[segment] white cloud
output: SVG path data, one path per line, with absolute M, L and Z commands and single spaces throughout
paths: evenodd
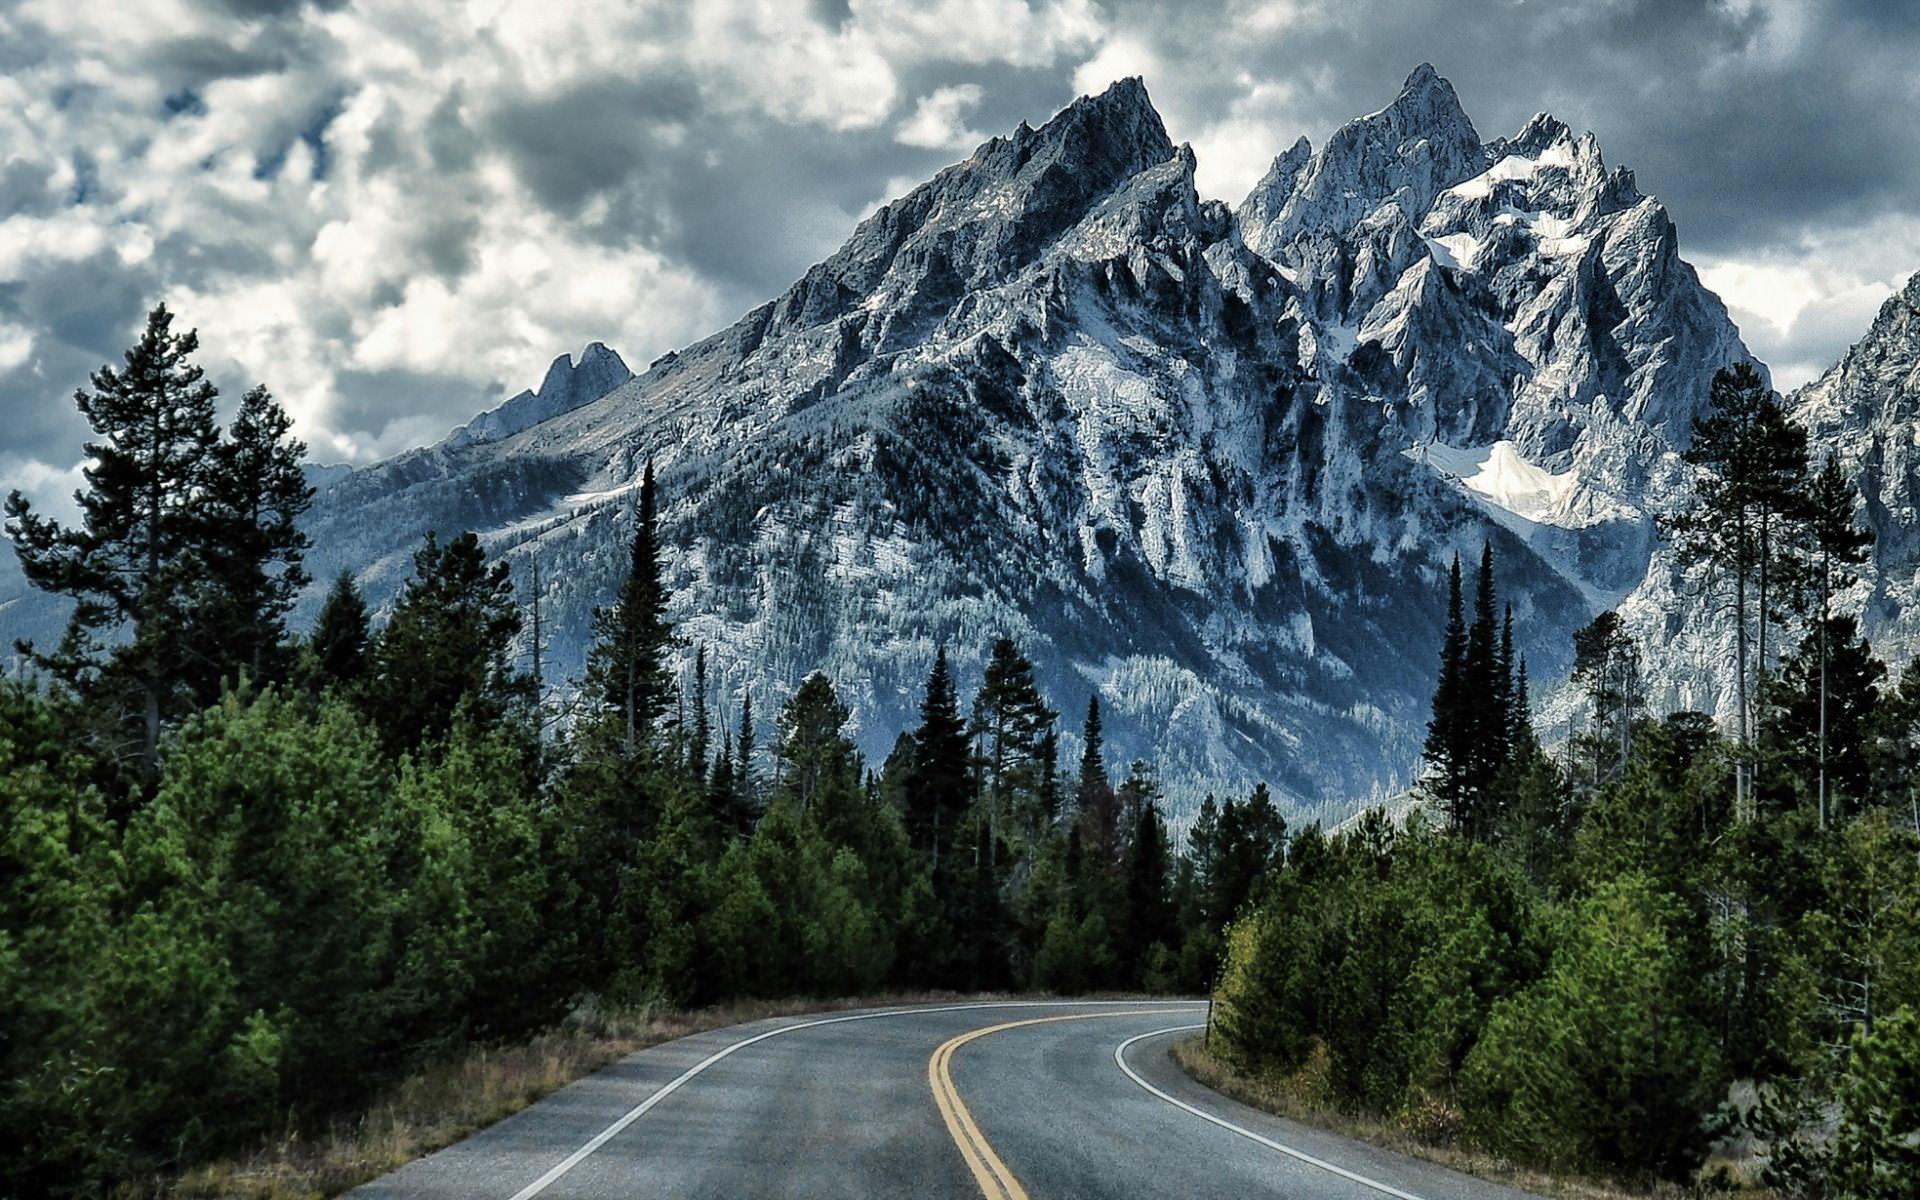
M 1146 41 L 1130 36 L 1117 36 L 1104 43 L 1096 53 L 1077 68 L 1072 79 L 1076 94 L 1091 95 L 1100 93 L 1117 80 L 1133 76 L 1143 76 L 1151 84 L 1163 77 L 1162 62 L 1158 54 Z
M 10 371 L 28 363 L 32 354 L 34 343 L 34 335 L 32 330 L 15 325 L 0 322 L 0 372 Z
M 1045 67 L 1096 44 L 1105 33 L 1106 25 L 1092 0 L 920 0 L 852 0 L 850 7 L 856 25 L 868 31 L 894 62 L 929 60 L 975 64 L 1002 62 L 1021 67 Z
M 1750 349 L 1771 368 L 1776 387 L 1788 391 L 1829 369 L 1865 331 L 1888 296 L 1902 287 L 1920 261 L 1920 220 L 1887 218 L 1849 229 L 1833 229 L 1740 257 L 1694 256 L 1703 282 L 1724 300 Z
M 1195 143 L 1202 192 L 1236 201 L 1282 148 L 1368 106 L 1345 94 L 1391 57 L 1395 77 L 1429 53 L 1445 27 L 1373 21 L 1361 53 L 1353 34 L 1379 11 L 1328 0 L 1234 0 L 1206 13 L 1078 0 L 851 0 L 833 17 L 800 0 L 470 0 L 424 5 L 404 0 L 270 7 L 185 0 L 21 0 L 0 7 L 0 262 L 0 300 L 36 296 L 0 313 L 0 372 L 32 384 L 2 401 L 55 407 L 134 327 L 130 305 L 167 297 L 225 379 L 263 380 L 287 401 L 318 457 L 368 460 L 432 438 L 536 377 L 553 355 L 601 338 L 638 364 L 712 330 L 767 293 L 768 261 L 834 244 L 881 185 L 889 198 L 920 182 L 928 149 L 957 153 L 1078 93 L 1097 93 L 1122 76 L 1143 75 L 1173 137 Z M 1860 330 L 1901 269 L 1920 266 L 1920 234 L 1904 224 L 1857 224 L 1817 239 L 1756 246 L 1702 264 L 1784 383 L 1827 365 Z M 1741 0 L 1767 21 L 1740 61 L 1786 61 L 1831 23 L 1796 21 L 1787 0 Z M 60 461 L 79 438 L 48 419 L 4 444 L 9 463 Z M 373 375 L 401 377 L 401 400 L 366 393 Z M 1452 22 L 1474 40 L 1526 23 Z M 1554 98 L 1512 72 L 1530 111 Z
M 72 494 L 84 486 L 83 463 L 62 467 L 0 450 L 0 492 L 21 491 L 41 514 L 65 522 L 72 522 L 80 516 Z
M 965 114 L 977 107 L 984 93 L 977 84 L 963 84 L 938 89 L 919 100 L 914 113 L 899 125 L 894 137 L 903 144 L 931 149 L 966 150 L 986 140 L 986 136 L 966 126 Z
M 1304 124 L 1295 110 L 1296 90 L 1292 83 L 1243 79 L 1243 87 L 1225 114 L 1207 122 L 1192 139 L 1196 154 L 1196 189 L 1204 196 L 1237 204 L 1268 170 L 1276 154 L 1290 145 Z

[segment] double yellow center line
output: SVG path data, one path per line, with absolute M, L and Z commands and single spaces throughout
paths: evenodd
M 929 1061 L 928 1076 L 933 1095 L 952 1137 L 987 1200 L 1029 1200 L 1028 1194 L 985 1138 L 958 1093 L 951 1076 L 951 1062 L 954 1052 L 971 1041 L 1011 1029 L 1055 1022 L 1177 1013 L 1185 1010 L 1163 1008 L 1074 1014 L 1027 1019 L 997 1024 L 958 1035 L 939 1046 Z

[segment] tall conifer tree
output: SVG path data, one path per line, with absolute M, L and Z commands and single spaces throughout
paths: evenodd
M 970 803 L 969 750 L 965 723 L 961 715 L 945 645 L 939 647 L 927 680 L 921 708 L 921 721 L 914 733 L 914 758 L 907 785 L 907 817 L 913 846 L 928 858 L 938 880 L 943 880 L 951 865 L 955 837 Z
M 1470 781 L 1469 739 L 1472 733 L 1465 713 L 1468 702 L 1467 678 L 1468 634 L 1464 618 L 1460 563 L 1456 553 L 1449 572 L 1448 612 L 1442 646 L 1439 675 L 1433 700 L 1424 753 L 1428 772 L 1424 787 L 1456 827 L 1464 827 L 1467 816 L 1467 792 Z
M 503 561 L 488 563 L 475 533 L 464 532 L 442 546 L 431 532 L 414 560 L 415 569 L 396 605 L 391 619 L 374 644 L 371 675 L 363 692 L 371 717 L 392 752 L 411 751 L 448 733 L 462 705 L 481 727 L 500 721 L 532 699 L 530 678 L 513 668 L 512 645 L 522 626 L 508 565 Z
M 674 701 L 668 660 L 675 636 L 666 615 L 669 593 L 663 578 L 654 468 L 650 459 L 645 465 L 634 523 L 629 570 L 615 604 L 595 613 L 596 642 L 589 653 L 586 690 L 618 724 L 626 754 L 633 755 L 650 745 L 659 719 Z
M 989 845 L 990 854 L 997 855 L 998 842 L 1016 832 L 1033 833 L 1040 824 L 1042 769 L 1045 736 L 1056 716 L 1041 697 L 1029 661 L 1010 638 L 1002 637 L 994 643 L 980 690 L 975 701 L 970 731 L 979 748 L 982 790 L 987 819 L 995 835 Z
M 1763 627 L 1767 620 L 1765 586 L 1755 588 L 1768 556 L 1772 506 L 1777 502 L 1777 476 L 1781 458 L 1790 459 L 1792 448 L 1778 435 L 1779 402 L 1751 363 L 1740 363 L 1717 372 L 1712 382 L 1706 411 L 1694 421 L 1692 442 L 1681 457 L 1697 469 L 1694 507 L 1669 521 L 1684 562 L 1710 564 L 1727 583 L 1735 630 L 1736 733 L 1739 750 L 1735 766 L 1735 818 L 1743 820 L 1750 815 L 1752 786 L 1753 678 L 1756 667 L 1752 636 L 1756 608 Z
M 354 684 L 360 680 L 367 668 L 370 639 L 367 607 L 351 575 L 343 571 L 336 579 L 323 604 L 308 642 L 314 676 L 314 691 Z
M 1858 578 L 1852 569 L 1866 562 L 1873 539 L 1872 531 L 1855 524 L 1854 512 L 1859 494 L 1842 470 L 1836 455 L 1829 453 L 1820 472 L 1809 481 L 1806 508 L 1816 606 L 1817 665 L 1819 680 L 1817 752 L 1817 802 L 1819 823 L 1824 829 L 1829 817 L 1829 662 L 1832 654 L 1829 633 L 1833 592 L 1850 586 Z
M 705 648 L 703 644 L 696 647 L 690 703 L 693 711 L 688 744 L 687 770 L 695 783 L 699 784 L 706 779 L 709 766 L 708 754 L 711 742 L 711 722 L 708 710 L 708 684 Z
M 20 491 L 11 492 L 6 505 L 7 526 L 29 583 L 75 601 L 66 637 L 52 654 L 22 643 L 19 650 L 85 697 L 130 716 L 138 759 L 149 772 L 156 766 L 162 725 L 192 700 L 184 685 L 189 673 L 195 601 L 205 575 L 207 531 L 205 495 L 218 441 L 215 411 L 217 392 L 191 358 L 198 348 L 197 332 L 173 333 L 173 315 L 162 304 L 151 311 L 140 340 L 125 353 L 125 367 L 103 366 L 91 376 L 93 391 L 78 390 L 74 400 L 96 436 L 86 446 L 85 488 L 76 493 L 82 521 L 73 529 L 36 514 Z M 110 649 L 103 638 L 125 633 Z
M 1464 828 L 1477 836 L 1482 831 L 1484 803 L 1504 758 L 1507 714 L 1501 702 L 1506 687 L 1502 662 L 1491 544 L 1484 542 L 1477 575 L 1473 620 L 1469 626 L 1463 673 L 1465 706 L 1460 716 L 1461 752 L 1467 765 L 1463 799 L 1466 806 Z
M 206 534 L 199 604 L 195 605 L 196 687 L 202 705 L 217 699 L 220 688 L 243 672 L 259 684 L 277 682 L 285 676 L 287 635 L 283 619 L 310 580 L 302 561 L 311 542 L 298 523 L 315 496 L 301 468 L 307 447 L 292 435 L 292 420 L 263 385 L 246 392 L 225 436 L 217 446 L 202 500 Z
M 1118 825 L 1118 803 L 1116 793 L 1104 762 L 1104 740 L 1098 692 L 1090 695 L 1083 730 L 1083 749 L 1075 791 L 1076 816 L 1085 848 L 1091 850 L 1101 865 L 1112 866 L 1117 860 L 1121 841 Z

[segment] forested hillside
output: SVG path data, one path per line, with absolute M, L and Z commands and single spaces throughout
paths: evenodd
M 994 641 L 980 687 L 963 697 L 942 651 L 926 681 L 920 722 L 882 762 L 866 762 L 844 733 L 849 713 L 825 675 L 809 676 L 776 712 L 722 711 L 696 645 L 688 679 L 669 673 L 683 637 L 668 623 L 653 473 L 645 471 L 622 585 L 602 603 L 580 691 L 587 703 L 563 729 L 538 700 L 541 662 L 512 652 L 542 614 L 472 534 L 425 538 L 393 611 L 377 630 L 351 578 L 336 580 L 310 634 L 293 636 L 284 623 L 310 549 L 296 522 L 311 497 L 286 417 L 264 388 L 250 392 L 224 430 L 186 334 L 159 308 L 122 368 L 102 368 L 80 402 L 96 433 L 81 524 L 63 527 L 14 497 L 7 526 L 33 583 L 77 602 L 70 632 L 56 647 L 28 648 L 34 672 L 0 684 L 0 1172 L 7 1195 L 85 1195 L 173 1171 L 299 1121 L 353 1111 L 383 1084 L 466 1045 L 522 1038 L 583 1003 L 683 1007 L 748 996 L 846 996 L 899 988 L 1198 991 L 1209 985 L 1225 925 L 1276 857 L 1286 829 L 1265 789 L 1208 809 L 1187 853 L 1170 845 L 1151 765 L 1105 762 L 1097 699 L 1042 696 L 1019 646 Z M 1079 763 L 1060 763 L 1056 701 L 1084 712 Z

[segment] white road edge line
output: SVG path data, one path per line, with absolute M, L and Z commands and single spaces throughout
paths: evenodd
M 987 1009 L 1050 1007 L 1074 1008 L 1141 1004 L 1139 1000 L 1063 1001 L 1008 1001 L 896 1008 L 814 1020 L 778 1027 L 724 1046 L 657 1090 L 536 1180 L 513 1195 L 510 1200 L 532 1200 L 606 1143 L 644 1115 L 664 1099 L 715 1064 L 736 1052 L 773 1037 L 821 1026 L 898 1016 Z
M 1131 1068 L 1125 1060 L 1125 1051 L 1137 1042 L 1167 1034 L 1205 1028 L 1204 1023 L 1171 1027 L 1140 1034 L 1124 1041 L 1115 1049 L 1114 1060 L 1121 1070 L 1140 1087 L 1160 1099 L 1204 1120 L 1251 1140 L 1265 1147 L 1363 1186 L 1401 1200 L 1422 1200 L 1417 1196 L 1364 1176 L 1284 1145 L 1176 1098 L 1148 1082 Z

